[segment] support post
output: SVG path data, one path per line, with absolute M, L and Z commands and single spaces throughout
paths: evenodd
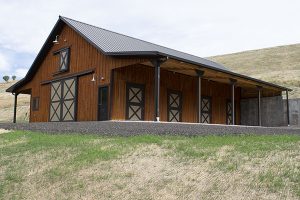
M 286 107 L 287 111 L 287 124 L 289 127 L 290 123 L 289 112 L 289 103 L 288 90 L 286 90 L 286 103 L 287 109 Z
M 154 115 L 154 121 L 160 122 L 160 107 L 159 103 L 160 99 L 160 68 L 161 64 L 165 62 L 170 58 L 166 57 L 163 57 L 165 58 L 159 58 L 152 60 L 151 61 L 151 62 L 155 69 L 155 75 L 154 80 L 155 78 L 154 96 L 154 104 L 155 108 Z
M 160 95 L 160 61 L 158 60 L 156 60 L 152 63 L 154 63 L 155 71 L 155 83 L 154 94 L 155 110 L 155 115 L 154 117 L 156 118 L 153 120 L 159 122 L 160 120 L 160 107 L 159 103 Z
M 202 99 L 201 84 L 202 76 L 204 75 L 204 71 L 198 70 L 196 70 L 196 72 L 198 76 L 198 83 L 197 87 L 198 91 L 197 89 L 198 96 L 197 94 L 198 98 L 198 123 L 201 123 L 201 115 L 202 117 L 201 108 Z
M 16 93 L 14 93 L 14 98 L 15 96 L 14 101 L 14 112 L 13 119 L 13 123 L 16 123 L 16 119 L 17 109 L 17 98 L 18 94 Z
M 262 87 L 261 86 L 257 86 L 258 92 L 258 126 L 261 126 L 262 124 L 261 119 L 262 121 L 261 112 L 261 93 Z
M 234 79 L 230 79 L 231 85 L 231 97 L 232 113 L 232 125 L 235 125 L 235 85 L 237 81 Z
M 111 70 L 110 79 L 110 98 L 109 107 L 110 105 L 109 110 L 109 119 L 112 120 L 113 104 L 114 98 L 114 94 L 113 96 L 114 92 L 114 69 Z

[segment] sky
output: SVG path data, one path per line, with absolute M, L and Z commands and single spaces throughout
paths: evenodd
M 83 0 L 34 0 L 0 0 L 0 79 L 4 75 L 16 75 L 18 79 L 24 77 L 60 15 L 84 22 L 141 39 L 202 57 L 206 57 L 274 46 L 300 43 L 300 0 L 294 0 L 178 0 L 153 0 L 149 1 L 141 0 Z

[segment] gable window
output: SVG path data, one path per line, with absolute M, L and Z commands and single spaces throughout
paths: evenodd
M 70 49 L 69 47 L 65 47 L 67 48 L 60 49 L 57 51 L 56 51 L 53 53 L 54 55 L 59 57 L 58 62 L 58 72 L 54 73 L 54 75 L 59 73 L 64 72 L 69 70 L 70 60 Z
M 39 110 L 39 97 L 33 97 L 32 100 L 32 110 L 35 111 Z
M 69 48 L 65 49 L 64 49 L 59 52 L 59 71 L 67 71 L 69 68 Z

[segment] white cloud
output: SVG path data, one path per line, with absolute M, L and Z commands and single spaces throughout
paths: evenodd
M 4 56 L 0 51 L 0 74 L 3 75 L 4 75 L 4 73 L 9 71 L 9 62 L 6 56 Z
M 25 77 L 26 73 L 28 72 L 28 68 L 20 68 L 16 69 L 14 74 L 11 75 L 16 75 L 17 79 L 21 79 L 21 78 Z
M 208 56 L 245 50 L 300 42 L 300 26 L 297 26 L 300 16 L 300 1 L 296 0 L 283 1 L 279 0 L 247 0 L 243 1 L 237 0 L 222 1 L 218 0 L 178 0 L 168 1 L 154 0 L 150 1 L 142 0 L 103 1 L 93 0 L 54 0 L 50 1 L 22 0 L 0 0 L 0 28 L 0 47 L 7 49 L 15 53 L 36 55 L 42 46 L 57 20 L 59 15 L 68 17 L 132 36 L 190 53 L 200 56 Z M 11 62 L 4 53 L 0 59 L 0 69 L 22 74 L 30 63 L 27 58 L 26 66 L 22 60 L 13 56 Z M 15 71 L 21 66 L 20 72 Z

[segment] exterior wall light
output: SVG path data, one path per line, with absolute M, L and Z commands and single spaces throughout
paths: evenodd
M 52 42 L 55 44 L 59 44 L 58 39 L 59 35 L 56 35 L 55 40 Z
M 96 82 L 97 75 L 94 73 L 92 78 L 91 81 L 92 82 Z M 104 80 L 104 77 L 100 76 L 100 79 L 103 80 Z

